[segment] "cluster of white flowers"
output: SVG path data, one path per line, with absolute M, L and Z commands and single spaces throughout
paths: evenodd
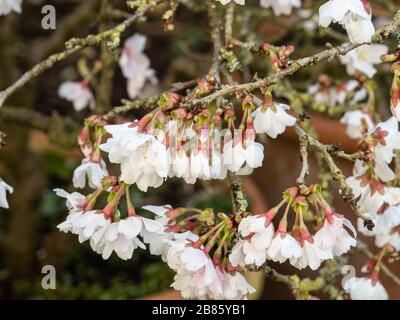
M 21 10 L 22 0 L 1 0 L 0 3 L 0 16 L 4 15 L 8 15 L 9 13 L 13 11 L 17 13 L 21 13 L 22 9 Z
M 353 105 L 359 102 L 364 100 L 367 96 L 367 92 L 365 88 L 360 87 L 359 81 L 354 80 L 350 80 L 345 82 L 338 85 L 331 85 L 330 80 L 326 75 L 321 75 L 318 82 L 308 87 L 308 93 L 312 95 L 316 102 L 327 106 L 331 108 L 346 103 Z M 351 99 L 348 97 L 351 96 Z
M 184 122 L 180 120 L 171 120 L 164 126 L 165 130 L 158 130 L 146 132 L 141 130 L 139 122 L 105 126 L 106 131 L 113 136 L 99 147 L 108 154 L 110 162 L 120 164 L 121 168 L 121 180 L 128 184 L 136 184 L 140 190 L 147 191 L 148 187 L 159 187 L 167 177 L 175 176 L 184 179 L 188 183 L 195 183 L 197 179 L 225 179 L 228 170 L 241 174 L 249 174 L 253 169 L 261 166 L 264 156 L 264 148 L 262 144 L 255 142 L 255 133 L 267 133 L 270 137 L 275 138 L 284 131 L 287 126 L 293 126 L 297 119 L 287 113 L 289 106 L 282 104 L 275 104 L 265 110 L 262 106 L 254 112 L 254 128 L 249 127 L 243 131 L 235 130 L 233 138 L 230 131 L 224 131 L 201 129 L 196 132 L 192 126 L 185 127 Z M 221 141 L 224 141 L 222 148 Z
M 58 90 L 58 93 L 60 97 L 65 99 L 73 103 L 73 108 L 74 106 L 75 111 L 79 112 L 88 107 L 91 109 L 94 109 L 95 103 L 94 97 L 91 91 L 89 86 L 89 82 L 85 80 L 81 81 L 66 81 L 61 84 Z
M 368 0 L 329 0 L 326 4 L 322 5 L 319 10 L 319 24 L 323 27 L 328 27 L 333 22 L 341 24 L 346 30 L 350 40 L 350 42 L 357 44 L 367 43 L 370 42 L 375 32 L 374 26 L 371 20 L 372 14 Z
M 207 253 L 205 252 L 203 247 L 197 248 L 193 247 L 192 243 L 198 240 L 198 236 L 192 233 L 186 238 L 170 241 L 170 246 L 166 258 L 169 266 L 177 273 L 171 286 L 180 291 L 183 297 L 188 299 L 198 298 L 203 299 L 207 298 L 216 299 L 225 299 L 232 300 L 245 298 L 247 294 L 255 292 L 255 289 L 247 283 L 246 279 L 238 271 L 228 272 L 215 265 Z
M 288 261 L 294 266 L 299 269 L 303 269 L 309 267 L 313 270 L 318 269 L 323 261 L 345 254 L 356 245 L 356 232 L 349 220 L 331 210 L 324 201 L 324 223 L 314 236 L 310 234 L 305 225 L 295 226 L 291 232 L 287 232 L 287 225 L 286 216 L 282 219 L 276 232 L 272 223 L 277 211 L 271 210 L 265 214 L 246 217 L 240 222 L 238 230 L 241 237 L 233 248 L 229 258 L 233 266 L 241 266 L 252 265 L 261 266 L 268 260 L 281 263 Z M 349 234 L 345 227 L 352 231 L 353 237 Z
M 147 41 L 146 36 L 139 34 L 135 34 L 125 41 L 121 56 L 119 62 L 124 77 L 128 80 L 127 87 L 128 94 L 131 99 L 135 98 L 139 95 L 147 80 L 154 84 L 158 83 L 154 70 L 150 68 L 150 59 L 143 53 Z
M 375 237 L 375 245 L 383 250 L 388 247 L 393 251 L 400 251 L 400 235 L 398 227 L 400 226 L 400 188 L 392 186 L 390 182 L 396 177 L 389 165 L 395 156 L 395 151 L 400 149 L 400 136 L 398 120 L 393 116 L 386 121 L 375 125 L 370 116 L 362 111 L 353 111 L 345 114 L 341 121 L 347 125 L 347 132 L 351 138 L 359 139 L 368 155 L 368 161 L 356 160 L 352 176 L 346 179 L 347 184 L 351 187 L 358 202 L 360 212 L 367 218 L 371 219 L 375 225 L 372 230 L 367 229 L 363 220 L 359 219 L 358 224 L 358 229 L 363 235 Z M 371 276 L 363 278 L 352 278 L 345 283 L 344 287 L 353 300 L 368 299 L 388 299 L 388 295 L 385 289 L 379 281 L 377 272 L 373 270 Z
M 70 194 L 60 189 L 55 189 L 56 194 L 66 199 L 66 204 L 69 210 L 69 214 L 64 222 L 58 225 L 60 231 L 72 233 L 78 235 L 80 243 L 89 240 L 92 249 L 104 259 L 108 259 L 114 251 L 119 258 L 125 260 L 130 259 L 135 249 L 140 248 L 145 249 L 145 243 L 149 244 L 150 254 L 160 255 L 176 273 L 172 287 L 180 291 L 184 298 L 242 299 L 256 290 L 246 281 L 243 275 L 233 268 L 228 270 L 212 260 L 203 245 L 196 246 L 199 236 L 189 231 L 176 233 L 167 230 L 170 225 L 168 214 L 172 209 L 169 205 L 161 206 L 146 206 L 142 208 L 156 214 L 156 219 L 149 219 L 136 215 L 131 215 L 126 218 L 122 218 L 108 217 L 106 208 L 102 211 L 93 210 L 87 207 L 89 201 L 84 196 L 76 192 Z
M 13 193 L 13 188 L 0 178 L 0 207 L 8 209 L 9 207 L 9 205 L 7 199 L 7 192 L 9 193 Z
M 118 257 L 124 260 L 130 259 L 135 249 L 139 247 L 145 249 L 144 241 L 152 247 L 159 246 L 158 242 L 163 243 L 162 238 L 164 227 L 160 221 L 146 218 L 140 216 L 134 215 L 115 221 L 115 217 L 109 217 L 105 211 L 97 210 L 88 210 L 87 206 L 88 202 L 85 196 L 76 192 L 70 194 L 61 189 L 55 189 L 56 194 L 66 199 L 66 203 L 69 213 L 65 221 L 57 226 L 60 231 L 65 232 L 69 232 L 78 235 L 80 243 L 89 240 L 93 250 L 102 255 L 103 259 L 108 259 L 114 251 Z M 170 209 L 167 207 L 158 207 L 156 211 L 164 213 Z M 159 234 L 161 237 L 154 237 L 154 234 Z M 139 234 L 142 238 L 143 242 L 139 239 Z

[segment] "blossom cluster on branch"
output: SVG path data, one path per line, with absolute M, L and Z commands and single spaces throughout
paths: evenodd
M 245 271 L 268 268 L 270 262 L 287 263 L 297 269 L 320 270 L 325 262 L 334 262 L 357 247 L 357 232 L 349 219 L 334 209 L 329 188 L 321 181 L 306 182 L 309 172 L 308 153 L 314 151 L 323 175 L 338 181 L 340 193 L 358 217 L 357 229 L 362 235 L 374 237 L 379 252 L 367 260 L 362 270 L 367 276 L 360 278 L 354 277 L 344 283 L 343 290 L 353 299 L 389 299 L 380 279 L 384 263 L 396 260 L 400 247 L 400 190 L 398 186 L 400 170 L 397 158 L 400 154 L 400 50 L 392 51 L 387 45 L 378 43 L 394 34 L 399 35 L 400 19 L 399 12 L 392 23 L 376 31 L 372 18 L 372 8 L 368 0 L 330 0 L 321 5 L 316 16 L 305 14 L 301 0 L 260 0 L 260 6 L 276 16 L 298 14 L 309 17 L 307 30 L 329 30 L 347 39 L 344 44 L 298 60 L 291 60 L 297 49 L 293 45 L 251 41 L 235 37 L 234 26 L 246 20 L 235 19 L 246 6 L 246 0 L 206 0 L 209 23 L 214 54 L 208 73 L 186 83 L 179 83 L 154 98 L 144 95 L 145 84 L 158 85 L 158 79 L 146 50 L 147 36 L 137 33 L 126 39 L 116 60 L 127 83 L 126 90 L 131 101 L 106 113 L 98 112 L 87 117 L 77 139 L 83 158 L 71 177 L 73 186 L 85 191 L 70 193 L 57 187 L 56 194 L 66 200 L 68 215 L 58 226 L 59 230 L 77 235 L 79 242 L 89 242 L 92 250 L 107 259 L 114 253 L 123 260 L 131 259 L 135 250 L 148 248 L 151 254 L 160 256 L 176 274 L 171 286 L 180 292 L 184 298 L 213 299 L 243 299 L 256 290 L 246 281 Z M 246 176 L 264 165 L 264 141 L 266 137 L 275 139 L 289 128 L 299 136 L 302 166 L 298 179 L 282 193 L 281 201 L 262 214 L 249 213 L 243 190 L 236 176 Z M 231 212 L 217 212 L 212 208 L 194 208 L 148 205 L 135 209 L 132 189 L 137 188 L 142 192 L 160 187 L 168 178 L 177 177 L 190 185 L 198 181 L 227 180 L 231 183 L 233 208 Z M 78 63 L 79 81 L 65 81 L 59 87 L 58 96 L 71 102 L 76 112 L 98 110 L 95 87 L 106 62 L 84 57 Z M 358 140 L 357 152 L 348 155 L 336 145 L 326 145 L 318 141 L 308 121 L 307 107 L 322 106 L 327 110 L 340 108 L 341 122 L 350 138 Z M 349 76 L 342 82 L 322 73 L 307 88 L 295 89 L 282 80 L 304 68 L 338 56 Z M 390 95 L 391 116 L 384 119 L 378 113 L 374 78 L 381 63 L 391 64 L 393 79 Z M 121 34 L 133 20 L 127 21 L 103 33 L 69 41 L 67 50 L 76 50 L 106 41 L 113 51 L 119 44 Z M 235 54 L 235 48 L 249 55 L 261 57 L 270 74 L 264 79 L 254 73 L 248 83 L 237 84 L 237 72 L 241 70 L 241 56 Z M 147 10 L 165 2 L 168 8 L 163 17 L 166 31 L 172 31 L 176 13 L 180 3 L 191 8 L 195 1 L 160 1 L 128 2 L 140 18 Z M 0 0 L 0 15 L 21 10 L 21 1 Z M 347 178 L 335 163 L 335 156 L 354 162 L 353 174 Z M 0 178 L 0 207 L 8 208 L 6 193 L 14 190 Z M 119 114 L 141 107 L 144 111 L 134 119 Z M 0 106 L 19 85 L 0 93 Z M 299 290 L 301 281 L 295 285 L 282 275 L 283 282 L 289 282 L 293 291 Z M 346 31 L 347 37 L 340 33 L 341 27 Z M 34 71 L 32 77 L 43 71 Z

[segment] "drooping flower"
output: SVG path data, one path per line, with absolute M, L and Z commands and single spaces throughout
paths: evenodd
M 149 187 L 157 187 L 161 185 L 168 174 L 169 170 L 169 166 L 167 150 L 164 144 L 159 141 L 155 136 L 144 132 L 139 132 L 137 127 L 132 127 L 132 123 L 125 123 L 127 124 L 106 126 L 105 128 L 112 136 L 104 144 L 100 145 L 100 149 L 108 153 L 110 162 L 121 164 L 121 180 L 129 184 L 136 184 L 139 189 L 146 192 Z
M 17 13 L 21 13 L 22 11 L 21 6 L 22 4 L 22 0 L 1 0 L 0 3 L 0 16 L 4 15 L 8 15 L 9 13 L 13 11 Z
M 388 52 L 388 47 L 385 45 L 375 45 L 363 45 L 349 52 L 345 56 L 340 56 L 340 62 L 346 66 L 346 70 L 349 75 L 354 75 L 358 71 L 363 73 L 370 78 L 371 78 L 375 75 L 377 71 L 374 65 L 382 63 L 380 57 Z
M 359 110 L 353 111 L 347 111 L 340 120 L 340 122 L 346 125 L 346 132 L 348 136 L 354 139 L 359 139 L 361 138 L 372 129 L 374 128 L 374 124 L 369 114 Z
M 290 261 L 291 265 L 299 269 L 303 269 L 308 266 L 312 270 L 317 270 L 320 266 L 323 261 L 333 258 L 329 250 L 324 250 L 320 248 L 315 242 L 312 236 L 302 240 L 302 253 L 300 257 L 296 258 L 292 258 Z
M 109 220 L 105 218 L 103 212 L 95 210 L 90 211 L 83 211 L 73 212 L 69 214 L 64 222 L 60 223 L 57 227 L 61 232 L 67 233 L 69 232 L 78 235 L 79 242 L 81 243 L 90 239 L 93 235 L 98 230 L 104 227 L 109 224 Z
M 113 222 L 105 225 L 100 229 L 94 233 L 90 240 L 91 247 L 96 252 L 102 255 L 102 258 L 106 260 L 111 256 L 112 252 L 116 252 L 117 256 L 124 260 L 127 260 L 131 258 L 135 249 L 139 247 L 145 250 L 145 246 L 138 237 L 143 228 L 148 228 L 149 233 L 159 229 L 153 229 L 153 223 L 157 223 L 156 221 L 137 216 L 131 216 L 117 222 Z M 161 228 L 160 224 L 159 228 Z
M 392 205 L 394 205 L 400 202 L 400 188 L 393 187 L 389 187 L 384 184 L 378 179 L 371 177 L 367 171 L 368 167 L 363 165 L 362 161 L 356 160 L 354 168 L 354 175 L 346 179 L 346 182 L 352 190 L 355 197 L 358 201 L 360 208 L 360 212 L 365 213 L 370 213 L 375 215 L 379 208 L 385 203 Z
M 374 134 L 374 137 L 377 143 L 375 149 L 376 157 L 384 161 L 388 164 L 392 162 L 394 155 L 394 150 L 400 150 L 400 138 L 399 125 L 397 119 L 394 117 L 390 117 L 387 121 L 379 123 L 376 127 Z
M 267 251 L 271 244 L 274 233 L 274 226 L 265 215 L 260 215 L 256 216 L 250 216 L 243 219 L 239 224 L 238 231 L 243 239 L 239 240 L 232 249 L 229 259 L 233 266 L 242 266 L 254 264 L 257 266 L 264 264 L 267 259 Z
M 59 96 L 73 103 L 75 111 L 79 112 L 88 107 L 91 109 L 93 109 L 95 105 L 93 95 L 89 87 L 89 82 L 84 80 L 79 82 L 73 81 L 67 81 L 61 84 L 58 90 Z
M 331 251 L 332 256 L 340 256 L 348 252 L 351 247 L 355 247 L 357 243 L 355 238 L 357 233 L 350 221 L 342 216 L 336 213 L 330 211 L 325 213 L 325 220 L 322 228 L 318 230 L 314 236 L 314 240 L 317 246 L 321 249 L 325 251 Z M 352 237 L 344 227 L 345 226 L 351 230 L 353 234 Z
M 0 179 L 0 207 L 8 209 L 9 207 L 9 205 L 7 199 L 7 192 L 11 194 L 13 193 L 13 188 L 4 181 L 5 180 Z
M 251 294 L 256 291 L 247 281 L 243 275 L 239 272 L 227 273 L 229 272 L 223 272 L 223 276 L 224 278 L 222 291 L 223 293 L 221 297 L 216 297 L 217 299 L 236 300 L 240 300 L 244 298 L 249 294 Z
M 288 126 L 293 126 L 296 122 L 296 118 L 285 112 L 291 108 L 287 105 L 279 103 L 275 103 L 268 107 L 260 107 L 253 112 L 254 122 L 254 126 L 257 133 L 267 133 L 270 137 L 275 139 L 279 134 L 283 133 Z
M 272 261 L 282 263 L 289 259 L 294 259 L 299 258 L 302 254 L 302 249 L 298 241 L 289 234 L 285 232 L 280 232 L 278 230 L 270 245 L 267 252 L 268 256 Z
M 252 133 L 248 134 L 249 130 L 247 130 L 238 134 L 232 139 L 225 143 L 223 149 L 223 163 L 230 171 L 234 172 L 238 171 L 244 167 L 248 167 L 252 169 L 260 167 L 262 163 L 264 156 L 264 148 L 262 144 L 255 142 L 255 135 Z
M 392 246 L 396 251 L 400 251 L 400 235 L 398 230 L 397 230 L 400 225 L 400 208 L 397 206 L 389 206 L 382 212 L 379 211 L 377 214 L 368 214 L 368 216 L 373 222 L 375 226 L 373 230 L 368 230 L 364 225 L 362 219 L 358 219 L 358 230 L 366 236 L 371 236 L 375 237 L 375 245 L 380 248 L 382 248 L 388 244 Z
M 292 9 L 295 8 L 300 8 L 301 6 L 301 0 L 282 0 L 278 1 L 274 0 L 260 0 L 260 5 L 265 8 L 268 8 L 272 7 L 272 9 L 275 15 L 279 16 L 280 15 L 289 15 L 292 13 Z
M 70 213 L 79 212 L 83 211 L 84 207 L 86 204 L 86 197 L 83 195 L 77 192 L 69 193 L 62 189 L 57 188 L 53 190 L 56 194 L 58 196 L 62 198 L 66 199 L 66 206 L 69 212 Z
M 387 292 L 379 280 L 375 281 L 369 277 L 364 277 L 360 278 L 354 277 L 344 282 L 344 287 L 345 291 L 349 293 L 352 300 L 387 300 L 388 296 Z
M 155 71 L 150 68 L 150 59 L 143 53 L 147 40 L 145 36 L 140 34 L 136 34 L 125 41 L 121 56 L 119 62 L 124 77 L 128 79 L 128 85 L 127 85 L 129 97 L 133 99 L 137 97 L 148 79 L 154 84 L 158 83 L 155 75 Z
M 99 162 L 94 162 L 89 159 L 84 159 L 81 164 L 74 170 L 73 179 L 73 184 L 75 188 L 84 188 L 86 185 L 86 179 L 90 188 L 95 189 L 101 187 L 101 181 L 104 177 L 108 175 L 108 173 L 105 162 L 102 160 Z
M 353 43 L 360 44 L 366 42 L 370 42 L 375 30 L 371 20 L 371 9 L 368 0 L 330 0 L 319 8 L 319 24 L 323 27 L 328 27 L 333 22 L 341 24 L 346 30 L 350 40 Z

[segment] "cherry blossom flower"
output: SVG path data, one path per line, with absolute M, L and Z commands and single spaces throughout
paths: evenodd
M 105 218 L 103 212 L 95 210 L 89 211 L 83 211 L 73 212 L 69 214 L 64 222 L 60 223 L 57 227 L 60 231 L 67 233 L 69 232 L 78 235 L 80 244 L 81 243 L 91 238 L 95 232 L 100 229 L 109 224 L 109 220 Z
M 319 8 L 319 24 L 323 27 L 328 27 L 333 22 L 341 24 L 346 30 L 351 42 L 359 44 L 366 42 L 370 42 L 375 30 L 371 20 L 371 9 L 367 0 L 330 0 Z
M 299 269 L 303 269 L 308 266 L 312 270 L 317 270 L 320 266 L 323 261 L 333 258 L 332 257 L 330 250 L 324 250 L 320 248 L 314 241 L 311 235 L 310 237 L 302 241 L 302 253 L 300 257 L 296 258 L 290 258 L 290 264 Z
M 66 199 L 66 206 L 69 212 L 70 213 L 79 212 L 83 211 L 84 207 L 86 204 L 86 197 L 80 193 L 77 192 L 69 193 L 62 189 L 57 188 L 53 190 L 56 194 L 56 195 L 65 199 Z
M 149 187 L 159 187 L 167 176 L 169 171 L 168 155 L 165 145 L 162 143 L 153 135 L 138 131 L 138 127 L 132 127 L 132 123 L 125 123 L 127 124 L 106 126 L 105 129 L 113 136 L 104 143 L 98 147 L 108 153 L 110 162 L 121 164 L 121 180 L 129 184 L 136 184 L 140 190 L 146 192 Z
M 254 126 L 257 133 L 266 133 L 272 138 L 276 138 L 280 134 L 284 132 L 287 126 L 293 126 L 296 122 L 296 118 L 285 112 L 291 108 L 287 105 L 279 103 L 275 103 L 269 107 L 260 107 L 253 112 L 254 122 Z
M 330 79 L 325 75 L 321 75 L 319 78 L 317 83 L 309 86 L 308 91 L 309 94 L 313 95 L 316 102 L 320 103 L 332 108 L 338 105 L 344 104 L 348 98 L 350 92 L 353 94 L 352 99 L 348 102 L 351 106 L 363 100 L 367 97 L 367 92 L 365 88 L 361 88 L 357 89 L 359 86 L 359 82 L 355 80 L 350 80 L 335 86 L 330 86 Z
M 348 136 L 354 139 L 359 139 L 363 137 L 367 133 L 374 128 L 374 124 L 369 114 L 359 110 L 353 111 L 347 111 L 340 120 L 340 122 L 346 125 L 346 132 Z
M 13 193 L 13 188 L 4 181 L 5 180 L 0 179 L 0 207 L 8 209 L 9 207 L 9 205 L 7 199 L 7 192 L 11 194 Z
M 362 219 L 358 219 L 358 230 L 366 236 L 371 236 L 375 237 L 375 245 L 380 248 L 382 248 L 388 244 L 392 246 L 396 251 L 400 251 L 400 235 L 397 229 L 400 224 L 400 208 L 397 206 L 388 206 L 382 213 L 372 214 L 366 214 L 373 222 L 375 226 L 373 230 L 368 230 L 364 225 Z
M 89 159 L 84 159 L 81 164 L 74 170 L 73 179 L 73 184 L 75 188 L 84 188 L 86 184 L 86 176 L 87 178 L 87 182 L 90 188 L 95 189 L 101 187 L 101 181 L 104 177 L 108 175 L 108 171 L 107 171 L 105 162 L 102 160 L 98 162 L 94 162 Z
M 124 77 L 128 79 L 128 85 L 127 85 L 129 97 L 133 99 L 139 95 L 147 80 L 150 80 L 153 84 L 157 84 L 157 79 L 155 76 L 155 71 L 150 68 L 150 59 L 143 53 L 147 40 L 145 36 L 140 34 L 136 34 L 125 41 L 123 50 L 119 62 Z
M 294 259 L 299 258 L 302 254 L 302 249 L 298 241 L 289 234 L 285 232 L 276 231 L 277 232 L 272 241 L 269 247 L 267 252 L 268 256 L 272 261 L 282 263 L 289 259 Z
M 249 137 L 247 134 L 244 140 L 239 136 L 233 139 L 224 144 L 223 153 L 223 163 L 230 171 L 235 172 L 239 171 L 244 165 L 253 169 L 261 166 L 264 156 L 264 149 L 263 145 L 254 141 L 255 136 L 253 134 Z
M 209 293 L 209 288 L 213 285 L 215 286 L 214 291 L 222 292 L 222 282 L 217 282 L 217 272 L 210 258 L 202 249 L 198 249 L 191 246 L 191 242 L 186 239 L 180 239 L 171 242 L 171 246 L 168 251 L 167 256 L 167 262 L 170 268 L 177 272 L 172 285 L 176 290 L 180 290 L 184 298 L 199 298 L 206 297 Z
M 84 80 L 79 82 L 71 81 L 67 81 L 61 84 L 58 90 L 59 96 L 67 100 L 72 102 L 74 107 L 75 111 L 79 112 L 88 107 L 92 110 L 95 106 L 93 94 L 90 90 L 88 81 Z
M 260 0 L 260 5 L 265 8 L 269 8 L 272 7 L 274 14 L 278 16 L 283 14 L 284 15 L 289 15 L 292 13 L 292 9 L 295 8 L 300 8 L 301 6 L 301 0 L 282 0 L 278 1 L 274 0 Z
M 378 124 L 375 130 L 374 135 L 377 141 L 377 144 L 375 148 L 376 157 L 383 160 L 387 163 L 390 163 L 393 159 L 394 154 L 394 150 L 400 150 L 400 138 L 399 125 L 397 120 L 394 116 L 385 121 Z
M 379 280 L 375 281 L 373 279 L 365 277 L 361 278 L 354 277 L 344 282 L 344 288 L 346 292 L 350 294 L 352 300 L 387 300 L 388 296 L 387 292 Z
M 223 5 L 225 5 L 233 1 L 234 2 L 239 5 L 245 5 L 245 0 L 216 0 L 218 1 Z
M 380 57 L 388 52 L 388 47 L 385 45 L 364 45 L 348 52 L 345 56 L 340 56 L 340 62 L 346 66 L 346 70 L 349 75 L 354 75 L 358 71 L 363 73 L 370 78 L 371 78 L 375 75 L 377 71 L 374 65 L 382 63 Z
M 215 265 L 203 247 L 197 248 L 192 245 L 199 238 L 191 233 L 190 238 L 182 237 L 169 241 L 170 246 L 168 250 L 166 259 L 169 267 L 177 273 L 171 286 L 180 291 L 184 298 L 193 298 L 204 299 L 208 298 L 215 299 L 241 299 L 245 298 L 247 294 L 252 293 L 256 290 L 246 282 L 246 280 L 238 271 L 228 272 L 219 266 Z
M 351 247 L 355 247 L 357 243 L 355 238 L 357 233 L 355 229 L 349 220 L 338 214 L 331 211 L 325 213 L 325 220 L 322 228 L 318 230 L 314 236 L 314 240 L 317 246 L 324 251 L 331 251 L 333 256 L 340 256 L 349 251 Z M 344 227 L 345 225 L 352 233 L 354 237 L 351 236 Z
M 264 264 L 267 259 L 267 250 L 270 246 L 274 235 L 274 228 L 268 217 L 264 215 L 259 215 L 257 216 L 250 216 L 243 219 L 239 225 L 238 230 L 243 239 L 239 240 L 232 249 L 229 259 L 233 266 L 242 266 L 254 264 L 257 266 Z
M 9 13 L 13 11 L 17 13 L 21 13 L 22 11 L 21 6 L 22 4 L 22 0 L 1 0 L 0 3 L 0 16 L 4 15 L 8 15 Z
M 400 188 L 386 186 L 379 180 L 373 179 L 367 172 L 368 167 L 363 165 L 362 161 L 356 160 L 354 168 L 354 175 L 346 179 L 346 182 L 352 190 L 355 197 L 358 201 L 360 207 L 360 211 L 364 213 L 370 213 L 375 214 L 381 206 L 385 203 L 392 205 L 394 205 L 400 202 Z
M 224 279 L 223 284 L 223 293 L 221 297 L 216 297 L 217 299 L 238 300 L 245 298 L 248 294 L 252 294 L 256 291 L 246 280 L 244 276 L 239 272 L 235 272 L 231 273 L 223 272 Z
M 112 252 L 115 252 L 120 259 L 127 260 L 131 258 L 135 249 L 140 248 L 145 249 L 145 246 L 140 239 L 137 238 L 142 228 L 149 228 L 151 233 L 153 227 L 152 223 L 156 221 L 136 216 L 131 216 L 116 222 L 108 223 L 94 233 L 90 240 L 90 245 L 94 251 L 102 255 L 102 258 L 106 260 L 111 256 Z

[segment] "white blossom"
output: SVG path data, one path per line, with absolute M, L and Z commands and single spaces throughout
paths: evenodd
M 210 295 L 211 286 L 214 294 L 222 294 L 222 282 L 216 280 L 219 280 L 216 269 L 208 255 L 200 248 L 194 248 L 191 246 L 191 242 L 185 239 L 180 239 L 171 242 L 171 246 L 168 251 L 167 256 L 167 262 L 170 268 L 177 272 L 172 285 L 176 290 L 180 290 L 183 297 L 186 298 L 204 298 Z
M 300 245 L 297 240 L 287 233 L 282 234 L 282 233 L 278 231 L 271 243 L 267 251 L 268 257 L 273 261 L 282 263 L 289 259 L 294 259 L 299 258 L 302 254 L 302 249 Z
M 374 128 L 373 122 L 370 116 L 366 113 L 359 110 L 353 111 L 347 111 L 340 120 L 341 123 L 346 125 L 346 132 L 348 136 L 354 139 L 359 139 L 361 138 L 372 129 Z
M 128 79 L 127 89 L 129 97 L 133 99 L 140 95 L 140 92 L 148 79 L 154 84 L 158 83 L 154 70 L 150 68 L 150 59 L 143 53 L 147 40 L 145 36 L 140 34 L 136 34 L 125 41 L 123 50 L 119 62 L 124 77 Z
M 21 6 L 22 4 L 22 0 L 1 0 L 0 3 L 0 16 L 4 15 L 8 15 L 9 13 L 13 11 L 17 13 L 21 13 L 22 11 Z
M 83 209 L 86 203 L 86 197 L 83 195 L 77 192 L 69 193 L 62 189 L 57 188 L 53 190 L 56 194 L 56 195 L 65 199 L 66 199 L 66 205 L 69 212 L 70 213 L 79 212 L 83 211 Z
M 323 261 L 332 258 L 330 250 L 324 250 L 318 247 L 318 245 L 312 240 L 307 240 L 303 241 L 302 248 L 302 255 L 298 258 L 294 258 L 290 259 L 290 263 L 295 267 L 299 269 L 303 269 L 308 266 L 312 270 L 317 270 L 320 266 Z
M 260 5 L 265 8 L 269 8 L 272 7 L 272 9 L 275 15 L 279 16 L 280 15 L 289 15 L 292 13 L 292 9 L 295 8 L 300 8 L 301 6 L 301 0 L 278 0 L 280 1 L 274 0 L 260 0 Z
M 257 168 L 262 166 L 262 162 L 264 157 L 264 148 L 262 144 L 255 142 L 254 138 L 246 139 L 244 142 L 240 139 L 234 139 L 224 144 L 223 155 L 223 163 L 230 171 L 234 172 L 238 171 L 245 166 L 252 168 Z
M 379 142 L 375 148 L 376 157 L 380 160 L 382 160 L 389 164 L 392 162 L 394 155 L 394 150 L 400 150 L 400 138 L 399 125 L 397 119 L 394 117 L 390 117 L 387 121 L 380 123 L 376 126 L 375 134 L 378 134 L 383 141 L 377 141 Z
M 106 225 L 102 228 L 95 232 L 91 238 L 90 243 L 93 250 L 102 255 L 103 259 L 107 259 L 111 256 L 112 252 L 116 252 L 117 256 L 124 260 L 127 260 L 131 258 L 135 249 L 139 247 L 145 250 L 145 246 L 142 241 L 138 238 L 139 234 L 146 234 L 146 236 L 150 234 L 159 232 L 162 228 L 162 224 L 157 221 L 138 216 L 132 216 Z
M 315 244 L 324 251 L 329 252 L 333 256 L 340 256 L 348 252 L 351 247 L 355 247 L 357 243 L 355 238 L 357 233 L 355 229 L 349 220 L 340 215 L 336 214 L 332 214 L 332 215 L 326 218 L 323 225 L 321 229 L 320 228 L 314 236 Z M 345 226 L 352 232 L 353 236 L 351 236 L 345 228 Z
M 9 205 L 7 199 L 7 192 L 11 194 L 13 193 L 13 188 L 4 181 L 5 180 L 0 179 L 0 207 L 8 209 L 9 207 Z
M 400 202 L 400 188 L 392 187 L 388 187 L 381 184 L 379 190 L 372 189 L 370 183 L 365 183 L 361 177 L 356 176 L 352 176 L 348 178 L 347 177 L 346 182 L 352 190 L 355 197 L 358 201 L 360 212 L 365 213 L 370 213 L 375 214 L 381 206 L 385 203 L 392 205 L 394 205 Z M 356 162 L 356 167 L 361 165 Z
M 266 216 L 250 216 L 243 219 L 239 224 L 238 231 L 243 238 L 238 241 L 232 249 L 229 259 L 233 266 L 242 266 L 255 264 L 257 266 L 264 264 L 268 257 L 267 251 L 271 244 L 274 234 L 274 228 L 272 223 L 267 223 Z
M 121 164 L 121 180 L 128 184 L 136 184 L 140 190 L 146 192 L 149 187 L 159 187 L 167 176 L 169 168 L 168 156 L 166 146 L 153 135 L 138 131 L 137 128 L 131 128 L 132 122 L 120 125 L 112 125 L 104 127 L 112 136 L 104 144 L 100 145 L 100 149 L 108 153 L 110 162 Z
M 346 30 L 351 42 L 359 44 L 366 42 L 370 42 L 375 30 L 371 20 L 371 12 L 370 8 L 365 8 L 361 0 L 330 0 L 319 8 L 319 24 L 323 27 L 328 27 L 333 22 L 341 24 Z
M 225 278 L 223 282 L 223 293 L 222 297 L 215 297 L 217 298 L 229 300 L 240 300 L 245 298 L 248 294 L 252 294 L 256 291 L 247 281 L 243 275 L 239 272 L 229 273 L 223 271 L 223 277 Z
M 86 179 L 90 188 L 95 189 L 101 187 L 101 181 L 104 177 L 108 175 L 108 171 L 107 171 L 105 162 L 102 159 L 98 162 L 93 162 L 89 160 L 84 159 L 81 164 L 74 170 L 73 179 L 73 184 L 75 188 L 84 188 L 86 185 Z
M 88 85 L 87 81 L 76 82 L 74 81 L 66 81 L 59 86 L 58 92 L 59 96 L 73 103 L 74 109 L 79 112 L 88 107 L 93 109 L 95 105 L 93 95 Z
M 385 45 L 372 45 L 363 45 L 349 52 L 345 56 L 340 56 L 340 62 L 346 66 L 346 70 L 349 75 L 354 75 L 358 71 L 363 73 L 370 78 L 371 78 L 375 75 L 377 71 L 374 65 L 381 63 L 380 57 L 388 52 L 388 47 Z
M 79 242 L 81 243 L 89 239 L 99 230 L 110 224 L 109 220 L 105 218 L 103 213 L 100 211 L 93 210 L 91 211 L 81 211 L 73 212 L 69 214 L 64 222 L 60 223 L 57 227 L 60 231 L 67 233 L 70 232 L 79 236 Z
M 387 300 L 388 296 L 387 292 L 379 280 L 375 282 L 370 278 L 365 277 L 361 278 L 354 277 L 344 282 L 344 288 L 346 292 L 350 294 L 352 300 Z
M 279 103 L 275 103 L 272 107 L 268 107 L 265 111 L 261 106 L 253 112 L 254 122 L 254 126 L 257 133 L 266 133 L 272 138 L 276 138 L 279 134 L 283 133 L 288 126 L 293 126 L 296 122 L 296 118 L 288 114 L 286 111 L 290 109 L 289 105 Z

